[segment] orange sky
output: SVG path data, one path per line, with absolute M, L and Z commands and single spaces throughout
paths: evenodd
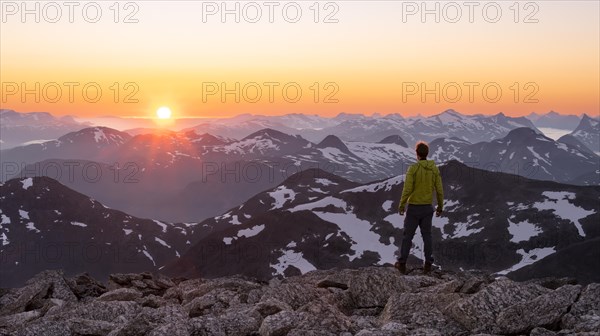
M 467 7 L 461 7 L 462 17 L 454 24 L 455 10 L 440 3 L 440 23 L 430 13 L 422 23 L 421 10 L 408 16 L 410 2 L 370 1 L 338 1 L 326 8 L 320 3 L 318 17 L 313 2 L 295 2 L 303 12 L 296 23 L 285 22 L 295 15 L 293 3 L 279 2 L 270 21 L 267 7 L 261 6 L 263 16 L 255 23 L 247 22 L 256 17 L 248 2 L 240 2 L 240 24 L 231 13 L 222 23 L 220 11 L 203 19 L 211 2 L 169 1 L 137 1 L 134 7 L 109 8 L 114 2 L 98 2 L 102 13 L 96 23 L 86 22 L 95 12 L 90 8 L 85 18 L 81 10 L 85 3 L 73 10 L 73 23 L 69 22 L 68 8 L 61 4 L 62 15 L 57 23 L 50 23 L 56 16 L 56 9 L 40 2 L 40 23 L 35 23 L 35 14 L 22 15 L 21 2 L 2 2 L 0 44 L 1 107 L 23 111 L 48 111 L 58 115 L 70 114 L 82 117 L 109 115 L 151 117 L 159 106 L 169 106 L 177 117 L 223 117 L 246 113 L 277 114 L 298 112 L 331 116 L 342 112 L 365 113 L 434 114 L 450 107 L 466 114 L 504 112 L 510 116 L 553 110 L 563 113 L 599 115 L 600 107 L 600 10 L 598 1 L 537 1 L 537 9 L 520 2 L 518 18 L 512 2 L 481 3 L 474 10 L 471 24 Z M 221 98 L 222 84 L 233 91 L 239 82 L 239 104 L 232 93 Z M 493 4 L 499 4 L 502 14 L 496 23 L 486 22 L 495 16 Z M 433 92 L 422 97 L 422 84 L 434 92 L 439 82 L 438 103 Z M 128 14 L 138 23 L 123 23 Z M 337 23 L 323 23 L 329 14 Z M 470 85 L 474 90 L 471 102 L 468 95 Z M 539 22 L 524 23 L 527 16 Z M 73 89 L 72 102 L 69 98 L 69 84 Z M 95 102 L 97 87 L 103 91 Z M 303 90 L 296 102 L 296 88 Z M 81 89 L 87 84 L 88 94 L 84 95 Z M 497 87 L 503 93 L 496 101 Z M 456 97 L 457 89 L 461 89 L 462 97 Z M 287 17 L 281 9 L 287 5 Z M 23 96 L 23 88 L 32 90 Z M 263 95 L 256 97 L 258 87 Z

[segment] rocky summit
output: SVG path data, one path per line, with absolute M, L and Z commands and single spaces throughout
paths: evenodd
M 426 276 L 417 268 L 404 275 L 389 267 L 366 267 L 357 269 L 316 270 L 300 276 L 273 279 L 268 282 L 240 276 L 205 279 L 169 278 L 163 275 L 148 273 L 112 274 L 104 284 L 84 273 L 68 279 L 61 271 L 43 271 L 27 281 L 24 287 L 0 290 L 0 335 L 171 335 L 431 335 L 597 335 L 600 330 L 600 284 L 594 282 L 583 287 L 570 278 L 548 278 L 517 282 L 504 277 L 496 278 L 484 273 L 472 271 L 460 272 L 434 271 Z

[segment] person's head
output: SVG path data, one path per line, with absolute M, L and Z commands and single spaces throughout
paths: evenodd
M 429 152 L 429 148 L 426 142 L 420 141 L 416 144 L 415 150 L 416 148 L 416 153 L 419 160 L 425 160 L 427 157 Z

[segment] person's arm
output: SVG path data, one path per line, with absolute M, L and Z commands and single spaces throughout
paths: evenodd
M 437 207 L 436 211 L 440 214 L 443 210 L 443 188 L 441 176 L 439 169 L 436 168 L 435 185 L 436 192 L 437 198 Z
M 412 194 L 413 190 L 414 183 L 413 170 L 414 170 L 412 165 L 408 170 L 405 177 L 404 185 L 402 194 L 398 209 L 399 212 L 404 212 L 406 203 L 407 203 L 409 196 Z

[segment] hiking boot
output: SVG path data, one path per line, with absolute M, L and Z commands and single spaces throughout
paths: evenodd
M 426 274 L 430 273 L 432 269 L 432 263 L 428 262 L 425 262 L 423 268 L 423 272 Z
M 394 266 L 397 270 L 398 269 L 401 274 L 405 275 L 407 274 L 406 263 L 398 262 L 396 262 Z

